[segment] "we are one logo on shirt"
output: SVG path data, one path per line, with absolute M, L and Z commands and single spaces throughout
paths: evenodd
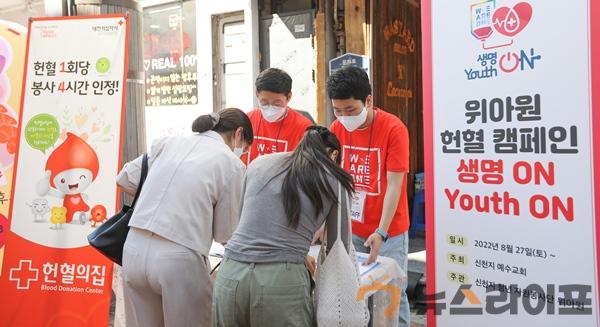
M 282 152 L 288 152 L 288 140 L 279 140 L 260 136 L 256 136 L 254 140 L 256 143 L 259 155 Z
M 379 195 L 381 192 L 381 153 L 380 148 L 371 148 L 371 149 L 364 147 L 356 147 L 345 145 L 343 148 L 342 159 L 344 163 L 344 167 L 348 170 L 353 177 L 356 189 L 365 189 L 368 195 Z

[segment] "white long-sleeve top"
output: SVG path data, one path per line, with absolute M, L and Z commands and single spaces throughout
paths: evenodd
M 233 233 L 239 220 L 240 196 L 245 168 L 240 159 L 235 156 L 219 134 L 212 131 L 186 136 L 171 137 L 158 140 L 152 146 L 148 155 L 149 171 L 129 225 L 155 233 L 171 241 L 182 245 L 207 256 L 213 240 L 222 243 L 226 243 Z M 142 155 L 125 165 L 117 178 L 117 183 L 128 193 L 133 194 L 137 189 L 141 173 Z

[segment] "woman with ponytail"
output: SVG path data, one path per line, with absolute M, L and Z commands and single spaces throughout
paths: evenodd
M 193 135 L 164 138 L 154 143 L 148 155 L 148 173 L 130 222 L 130 228 L 123 252 L 123 277 L 127 326 L 209 326 L 211 319 L 212 287 L 207 258 L 213 239 L 221 244 L 228 241 L 238 223 L 241 187 L 245 168 L 239 157 L 252 142 L 253 134 L 251 123 L 245 113 L 238 109 L 231 108 L 198 117 L 192 124 Z M 136 192 L 140 178 L 143 156 L 124 165 L 116 181 L 125 192 L 132 195 Z
M 311 278 L 307 267 L 311 265 L 306 259 L 313 236 L 324 221 L 337 220 L 338 189 L 340 185 L 344 196 L 353 190 L 353 180 L 334 160 L 340 150 L 337 138 L 324 127 L 312 126 L 307 129 L 303 138 L 293 153 L 278 153 L 259 157 L 248 166 L 242 193 L 242 206 L 239 226 L 225 248 L 225 256 L 215 283 L 215 293 L 213 303 L 213 326 L 315 326 L 315 321 L 311 296 Z M 343 225 L 347 235 L 348 217 L 343 216 Z

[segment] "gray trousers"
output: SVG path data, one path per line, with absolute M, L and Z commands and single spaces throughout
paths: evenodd
M 123 276 L 126 323 L 128 327 L 141 327 L 164 326 L 169 327 L 192 326 L 210 326 L 211 318 L 212 289 L 207 262 L 205 257 L 185 247 L 142 229 L 131 228 L 124 247 L 123 262 Z
M 284 263 L 243 263 L 225 258 L 220 267 L 215 284 L 215 296 L 213 302 L 213 327 L 311 327 L 315 325 L 309 273 L 304 264 Z

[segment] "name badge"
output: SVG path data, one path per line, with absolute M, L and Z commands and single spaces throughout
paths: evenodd
M 351 210 L 351 219 L 356 222 L 364 223 L 364 208 L 366 201 L 367 194 L 366 190 L 356 190 L 352 197 Z

